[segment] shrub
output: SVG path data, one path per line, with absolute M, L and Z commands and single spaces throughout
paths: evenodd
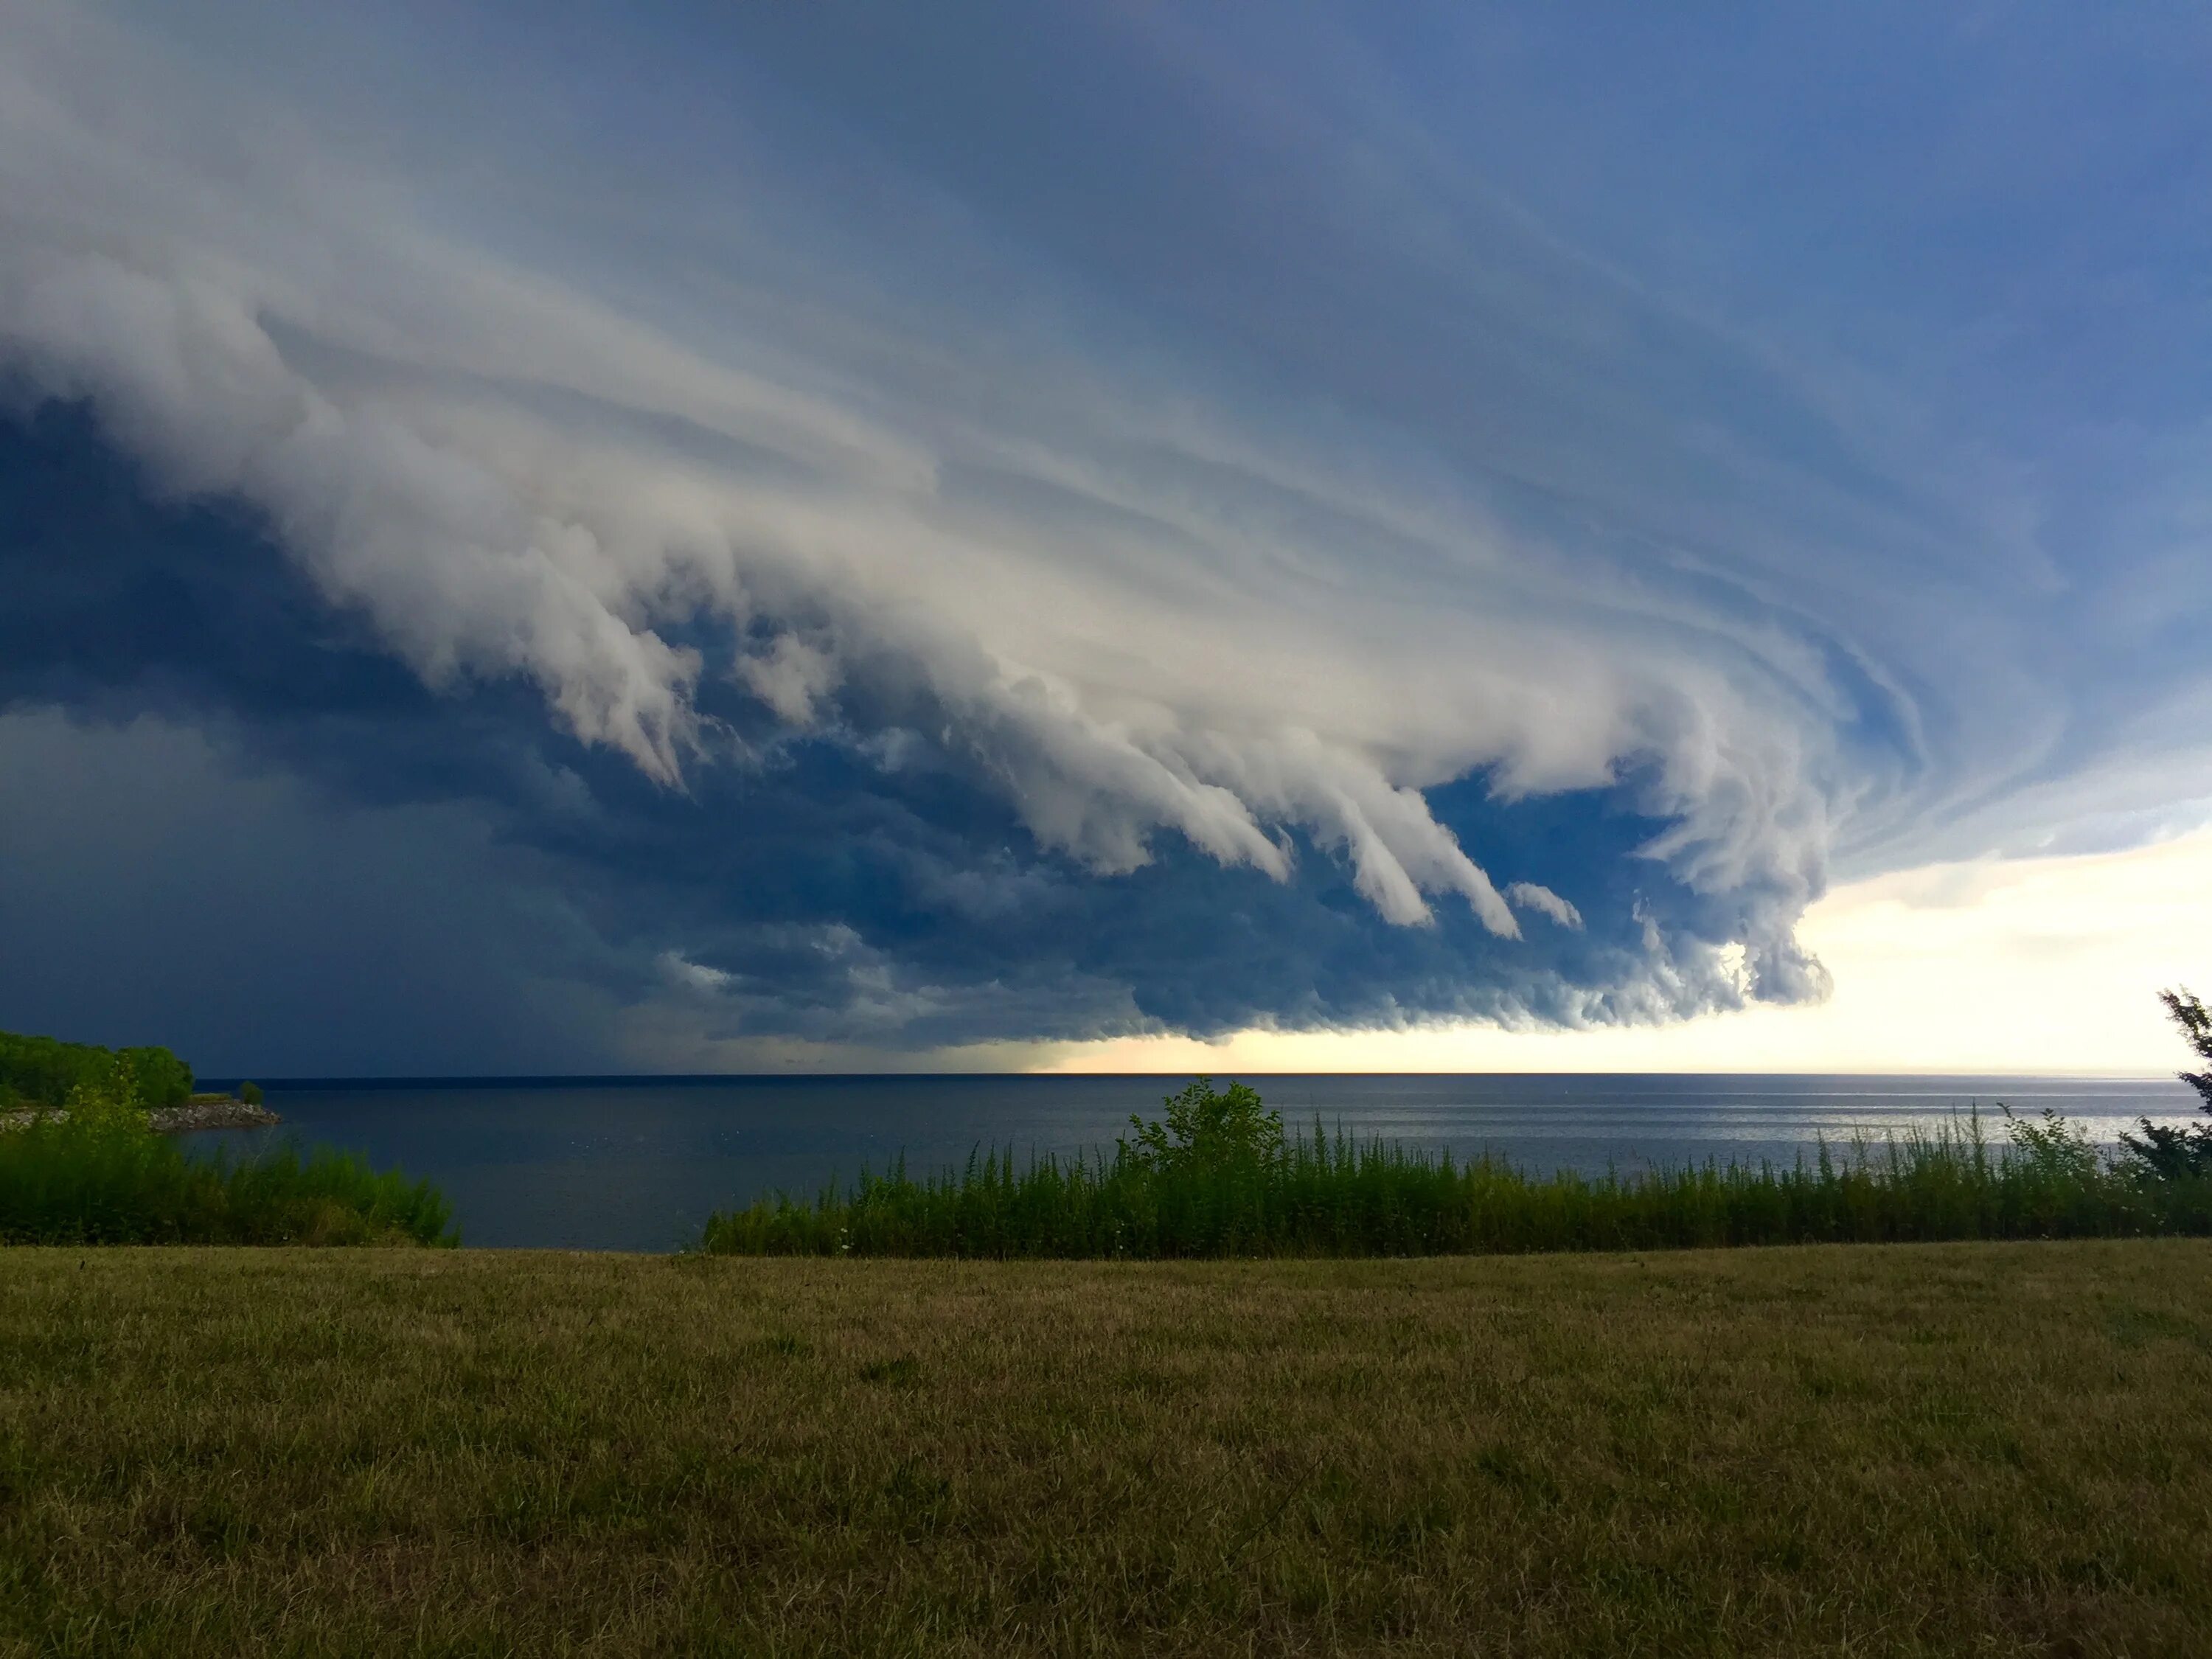
M 2149 1186 L 2116 1172 L 2080 1133 L 2057 1116 L 2008 1120 L 2005 1142 L 1991 1146 L 1977 1115 L 1879 1143 L 1860 1139 L 1785 1168 L 1716 1164 L 1589 1177 L 1568 1171 L 1541 1178 L 1488 1157 L 1472 1162 L 1323 1133 L 1288 1139 L 1255 1091 L 1237 1084 L 1219 1095 L 1202 1079 L 1107 1156 L 1035 1158 L 1018 1170 L 1012 1152 L 977 1152 L 962 1171 L 914 1180 L 899 1162 L 883 1176 L 864 1172 L 849 1194 L 831 1187 L 809 1203 L 782 1195 L 709 1218 L 702 1248 L 729 1253 L 994 1256 L 1392 1255 L 1798 1243 L 2103 1236 L 2212 1231 L 2212 1176 Z
M 398 1171 L 377 1173 L 356 1157 L 319 1152 L 306 1160 L 289 1144 L 270 1156 L 238 1163 L 191 1160 L 173 1141 L 149 1133 L 130 1072 L 118 1063 L 106 1088 L 82 1083 L 71 1091 L 65 1109 L 0 1134 L 0 1244 L 188 1243 L 273 1244 L 450 1243 L 450 1206 L 429 1182 L 410 1182 Z
M 123 1055 L 117 1055 L 102 1068 L 91 1067 L 69 1091 L 61 1109 L 67 1120 L 88 1131 L 101 1133 L 142 1133 L 148 1130 L 149 1113 L 139 1091 L 137 1075 Z
M 256 1083 L 249 1080 L 241 1083 L 236 1091 L 237 1098 L 246 1104 L 258 1107 L 264 1100 L 264 1090 Z
M 1200 1170 L 1256 1166 L 1280 1156 L 1285 1135 L 1279 1115 L 1266 1109 L 1260 1095 L 1248 1085 L 1233 1081 L 1225 1091 L 1214 1092 L 1210 1078 L 1200 1076 L 1176 1096 L 1164 1097 L 1164 1120 L 1147 1122 L 1134 1114 L 1128 1119 L 1136 1138 L 1117 1143 L 1121 1156 L 1139 1167 L 1164 1176 Z

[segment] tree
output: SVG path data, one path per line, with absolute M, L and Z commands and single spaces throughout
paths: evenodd
M 1279 1154 L 1284 1143 L 1280 1115 L 1266 1109 L 1260 1095 L 1248 1085 L 1232 1081 L 1224 1091 L 1214 1092 L 1210 1078 L 1200 1077 L 1176 1096 L 1164 1098 L 1165 1121 L 1148 1123 L 1133 1115 L 1129 1121 L 1137 1136 L 1119 1143 L 1122 1155 L 1156 1172 L 1164 1173 L 1197 1167 L 1255 1165 Z
M 2140 1118 L 2141 1136 L 2123 1133 L 2119 1138 L 2136 1173 L 2142 1178 L 2168 1180 L 2212 1175 L 2212 1121 L 2175 1128 Z M 2212 1119 L 2212 1014 L 2197 996 L 2185 988 L 2159 993 L 2171 1017 L 2209 1070 L 2178 1073 L 2200 1096 L 2200 1110 Z
M 2212 1066 L 2212 1012 L 2185 988 L 2181 991 L 2164 990 L 2160 994 L 2170 1014 L 2202 1060 Z M 2212 1115 L 2212 1073 L 2184 1072 L 2178 1074 L 2181 1080 L 2189 1083 L 2200 1097 L 2200 1109 Z
M 0 1107 L 15 1099 L 50 1106 L 62 1106 L 73 1089 L 84 1085 L 97 1093 L 110 1087 L 119 1066 L 128 1073 L 131 1091 L 147 1106 L 179 1105 L 189 1097 L 192 1081 L 191 1068 L 164 1047 L 139 1047 L 116 1050 L 89 1045 L 68 1043 L 47 1037 L 0 1032 Z

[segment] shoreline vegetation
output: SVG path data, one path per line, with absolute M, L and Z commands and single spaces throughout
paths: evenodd
M 36 1121 L 67 1121 L 71 1097 L 82 1091 L 99 1102 L 126 1098 L 145 1113 L 147 1127 L 155 1133 L 178 1133 L 215 1128 L 256 1128 L 282 1124 L 282 1117 L 266 1107 L 259 1085 L 246 1081 L 230 1094 L 194 1092 L 192 1068 L 167 1048 L 149 1046 L 117 1049 L 0 1031 L 0 1129 L 25 1126 Z
M 291 1144 L 246 1160 L 189 1158 L 172 1138 L 157 1135 L 141 1123 L 94 1115 L 79 1108 L 65 1118 L 42 1118 L 0 1134 L 0 1245 L 448 1245 L 457 1243 L 449 1204 L 434 1185 L 393 1170 L 375 1171 L 358 1157 L 319 1150 L 305 1157 Z
M 1564 1170 L 1545 1178 L 1488 1156 L 1470 1162 L 1314 1128 L 1294 1136 L 1249 1086 L 1197 1079 L 1149 1123 L 1136 1115 L 1110 1155 L 1035 1158 L 1018 1170 L 1011 1151 L 977 1151 L 963 1170 L 914 1178 L 900 1163 L 805 1200 L 783 1194 L 708 1218 L 700 1244 L 708 1254 L 1064 1258 L 1484 1255 L 1796 1244 L 2212 1235 L 2212 1014 L 2186 989 L 2160 994 L 2170 1017 L 2208 1069 L 2179 1074 L 2197 1093 L 2207 1121 L 2178 1128 L 2143 1121 L 2109 1153 L 2053 1112 L 2025 1120 L 2002 1108 L 2005 1139 L 1993 1145 L 1977 1111 L 1928 1132 L 1820 1146 L 1810 1162 L 1668 1167 L 1594 1178 Z
M 373 1170 L 360 1158 L 320 1150 L 305 1157 L 290 1144 L 244 1160 L 191 1158 L 173 1139 L 179 1133 L 216 1127 L 254 1127 L 281 1121 L 249 1083 L 233 1096 L 193 1095 L 191 1070 L 165 1048 L 110 1050 L 0 1033 L 0 1245 L 213 1244 L 455 1244 L 450 1205 L 430 1182 Z
M 1366 1261 L 1124 1263 L 763 1260 L 501 1251 L 18 1250 L 0 1275 L 0 1654 L 129 1654 L 184 1659 L 321 1653 L 951 1655 L 1490 1654 L 1543 1659 L 1594 1654 L 2176 1655 L 2212 1653 L 2212 1244 L 2162 1240 Z
M 1469 1161 L 1323 1132 L 1289 1137 L 1250 1089 L 1236 1083 L 1218 1095 L 1203 1079 L 1166 1103 L 1168 1118 L 1106 1153 L 1063 1161 L 1046 1155 L 1018 1167 L 1011 1152 L 978 1153 L 963 1170 L 915 1178 L 901 1164 L 806 1200 L 780 1194 L 708 1218 L 700 1248 L 726 1255 L 1018 1257 L 1402 1256 L 1637 1250 L 1823 1243 L 1881 1243 L 2212 1235 L 2212 1170 L 2160 1172 L 2130 1153 L 2111 1158 L 2057 1117 L 2003 1118 L 2004 1139 L 1992 1142 L 1978 1114 L 1926 1132 L 1828 1146 L 1790 1166 L 1709 1164 L 1591 1177 L 1565 1170 L 1545 1178 L 1489 1157 Z

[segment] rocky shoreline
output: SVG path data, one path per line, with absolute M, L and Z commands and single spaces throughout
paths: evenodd
M 148 1114 L 148 1127 L 155 1133 L 181 1133 L 204 1130 L 266 1127 L 283 1123 L 281 1115 L 260 1104 L 249 1103 L 230 1096 L 195 1096 L 182 1105 L 151 1109 Z M 42 1115 L 65 1121 L 69 1114 L 64 1109 L 46 1113 L 31 1109 L 0 1115 L 0 1129 L 27 1124 Z
M 216 1097 L 195 1097 L 181 1106 L 153 1109 L 149 1114 L 149 1127 L 158 1133 L 179 1133 L 202 1130 L 265 1127 L 283 1123 L 282 1116 L 264 1106 L 226 1096 Z

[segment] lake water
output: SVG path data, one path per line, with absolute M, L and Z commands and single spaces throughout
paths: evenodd
M 253 1151 L 292 1135 L 303 1145 L 342 1147 L 436 1181 L 453 1202 L 465 1243 L 481 1246 L 665 1250 L 691 1241 L 711 1211 L 779 1189 L 805 1193 L 903 1153 L 915 1172 L 963 1164 L 977 1146 L 1060 1154 L 1111 1145 L 1133 1111 L 1151 1115 L 1188 1077 L 911 1077 L 264 1082 L 284 1128 L 188 1136 L 195 1152 Z M 2179 1081 L 2010 1078 L 1495 1074 L 1468 1075 L 1247 1076 L 1291 1127 L 1323 1126 L 1470 1157 L 1487 1151 L 1541 1173 L 1730 1159 L 1790 1161 L 1816 1142 L 1934 1125 L 1969 1109 L 2059 1109 L 2107 1144 L 2140 1115 L 2176 1121 L 2191 1113 L 2196 1097 Z

